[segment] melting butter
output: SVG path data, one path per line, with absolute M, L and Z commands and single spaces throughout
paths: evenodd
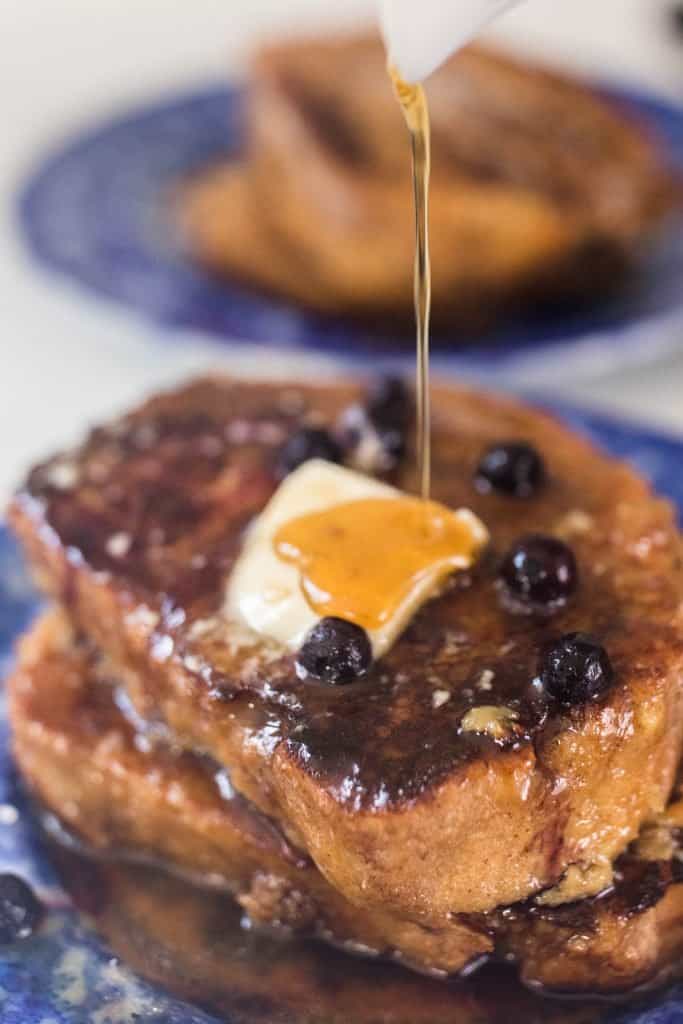
M 337 616 L 354 622 L 370 632 L 378 630 L 393 618 L 426 576 L 435 584 L 457 569 L 468 568 L 480 545 L 479 532 L 473 531 L 470 519 L 437 503 L 406 496 L 389 498 L 374 498 L 352 501 L 296 518 L 279 529 L 274 540 L 276 555 L 299 569 L 302 592 L 309 606 L 320 616 Z
M 310 460 L 287 477 L 250 530 L 228 585 L 226 610 L 229 617 L 246 623 L 252 630 L 296 650 L 311 627 L 323 616 L 336 615 L 361 625 L 368 632 L 376 659 L 389 649 L 422 604 L 437 593 L 450 573 L 470 567 L 489 537 L 484 526 L 468 509 L 453 511 L 435 502 L 425 502 L 369 477 L 321 460 Z

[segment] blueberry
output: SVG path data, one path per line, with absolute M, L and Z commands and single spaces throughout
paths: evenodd
M 340 420 L 340 432 L 351 462 L 355 467 L 367 472 L 385 472 L 394 468 L 405 455 L 407 447 L 406 436 L 411 417 L 411 404 L 406 384 L 399 378 L 387 377 L 380 379 L 370 391 L 365 405 L 355 404 L 346 409 Z
M 277 460 L 277 473 L 279 477 L 284 477 L 309 459 L 318 458 L 337 463 L 342 461 L 342 448 L 327 430 L 314 427 L 302 427 L 288 439 L 280 450 Z
M 0 944 L 4 945 L 29 938 L 34 932 L 40 922 L 43 912 L 42 905 L 29 885 L 15 874 L 0 874 Z
M 515 543 L 502 561 L 499 572 L 509 596 L 532 609 L 551 611 L 561 607 L 575 591 L 578 583 L 578 570 L 573 552 L 564 542 L 549 536 L 533 534 L 521 538 Z
M 394 469 L 405 453 L 405 439 L 402 433 L 392 431 L 380 433 L 369 418 L 367 409 L 359 404 L 354 404 L 345 409 L 339 420 L 339 434 L 345 451 L 346 459 L 353 468 L 368 474 L 384 473 Z
M 393 377 L 384 377 L 377 381 L 368 395 L 367 404 L 368 416 L 378 430 L 387 429 L 404 429 L 410 420 L 411 406 L 408 390 L 405 383 L 401 378 Z
M 410 422 L 412 406 L 407 388 L 402 378 L 388 377 L 380 380 L 370 393 L 367 404 L 368 419 L 376 431 L 389 459 L 395 464 L 406 454 L 406 433 Z
M 673 5 L 671 9 L 671 25 L 675 32 L 683 39 L 683 3 L 679 2 Z
M 480 460 L 475 475 L 475 485 L 482 494 L 496 491 L 518 498 L 527 498 L 533 496 L 544 482 L 546 475 L 543 459 L 533 446 L 525 442 L 509 442 L 492 446 L 486 450 Z
M 351 682 L 366 674 L 372 662 L 372 651 L 368 636 L 364 629 L 353 623 L 337 617 L 324 617 L 308 633 L 297 656 L 296 663 L 297 673 L 301 678 L 312 677 L 331 684 L 339 685 Z
M 597 700 L 605 694 L 612 684 L 614 673 L 608 653 L 596 639 L 585 633 L 576 632 L 567 634 L 545 652 L 541 660 L 539 672 L 540 679 L 547 694 L 564 706 L 577 705 Z

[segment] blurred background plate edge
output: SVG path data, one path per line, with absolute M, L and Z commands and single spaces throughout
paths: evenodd
M 108 118 L 65 141 L 32 170 L 20 187 L 17 202 L 18 225 L 29 252 L 41 265 L 97 295 L 122 304 L 178 340 L 198 333 L 223 343 L 232 341 L 275 344 L 375 366 L 407 365 L 413 358 L 409 340 L 397 347 L 395 338 L 374 336 L 350 323 L 313 314 L 230 282 L 218 281 L 184 259 L 179 240 L 168 221 L 166 205 L 172 184 L 212 160 L 239 153 L 242 131 L 241 89 L 213 83 L 204 88 L 150 102 Z M 569 317 L 569 321 L 520 322 L 472 343 L 449 346 L 447 339 L 435 337 L 435 369 L 517 386 L 551 386 L 569 377 L 585 379 L 655 361 L 683 347 L 683 224 L 674 222 L 646 265 L 647 283 L 640 296 Z M 608 94 L 631 107 L 663 137 L 673 163 L 683 168 L 683 108 L 643 92 L 611 87 Z

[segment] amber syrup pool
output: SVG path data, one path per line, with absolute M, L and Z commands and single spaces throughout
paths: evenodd
M 485 967 L 468 980 L 448 982 L 426 978 L 393 964 L 351 955 L 320 943 L 244 929 L 239 907 L 228 895 L 193 885 L 156 867 L 92 859 L 79 850 L 51 842 L 51 857 L 73 902 L 85 913 L 116 955 L 141 976 L 231 1024 L 512 1024 L 595 1024 L 604 1017 L 604 1003 L 566 1003 L 540 998 L 522 987 L 509 969 Z

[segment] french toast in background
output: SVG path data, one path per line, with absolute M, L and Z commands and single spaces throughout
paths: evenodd
M 475 329 L 514 309 L 586 301 L 619 285 L 667 213 L 680 199 L 680 191 L 655 140 L 623 110 L 572 79 L 473 45 L 448 62 L 428 82 L 433 138 L 431 209 L 434 316 L 439 321 Z M 246 149 L 242 160 L 206 168 L 182 189 L 179 208 L 188 247 L 198 260 L 220 274 L 232 275 L 326 313 L 345 314 L 380 323 L 411 322 L 414 237 L 409 149 L 405 125 L 388 80 L 385 52 L 379 38 L 366 35 L 294 40 L 264 48 L 253 59 L 247 94 Z

